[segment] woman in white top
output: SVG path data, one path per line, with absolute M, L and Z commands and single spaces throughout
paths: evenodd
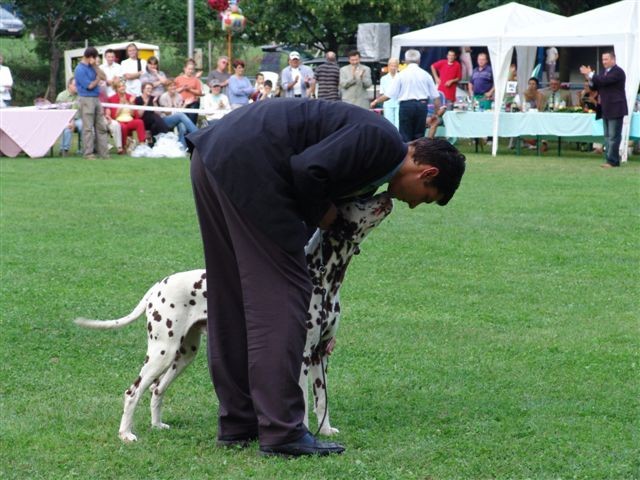
M 379 99 L 389 91 L 392 83 L 396 77 L 399 67 L 399 62 L 398 58 L 392 58 L 394 57 L 388 59 L 388 73 L 380 78 L 380 96 L 373 100 L 370 105 L 371 108 L 375 108 L 379 101 Z M 395 127 L 399 129 L 399 103 L 396 99 L 390 98 L 383 103 L 383 114 Z
M 231 111 L 231 106 L 228 98 L 225 94 L 221 93 L 221 85 L 219 81 L 214 79 L 210 85 L 210 92 L 201 98 L 200 109 L 207 113 L 203 113 L 208 123 L 211 124 L 218 120 Z

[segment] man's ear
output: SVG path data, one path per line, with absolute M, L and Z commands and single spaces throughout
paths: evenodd
M 439 174 L 439 170 L 437 167 L 430 165 L 426 165 L 421 169 L 420 174 L 420 179 L 431 179 L 435 177 Z

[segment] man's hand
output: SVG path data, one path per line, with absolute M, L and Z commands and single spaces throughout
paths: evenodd
M 101 69 L 96 65 L 94 65 L 94 70 L 98 79 L 106 81 L 106 76 L 103 70 Z
M 323 230 L 327 230 L 333 223 L 337 217 L 337 210 L 336 206 L 332 203 L 328 209 L 319 223 L 318 227 Z
M 586 76 L 593 72 L 592 71 L 591 67 L 589 66 L 582 65 L 579 70 L 581 74 L 585 75 Z

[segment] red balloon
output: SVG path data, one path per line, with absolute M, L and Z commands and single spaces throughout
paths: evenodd
M 221 12 L 227 10 L 229 7 L 229 1 L 227 0 L 207 0 L 209 7 L 216 11 Z

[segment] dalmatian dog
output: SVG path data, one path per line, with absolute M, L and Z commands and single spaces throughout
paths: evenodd
M 164 394 L 170 385 L 194 359 L 199 348 L 202 334 L 206 333 L 207 305 L 206 271 L 201 269 L 172 274 L 152 286 L 129 315 L 115 320 L 91 320 L 79 317 L 74 322 L 81 326 L 96 329 L 117 329 L 132 323 L 146 313 L 148 341 L 147 351 L 143 366 L 137 378 L 124 394 L 124 410 L 119 429 L 119 437 L 126 442 L 136 441 L 138 437 L 132 432 L 134 411 L 144 391 L 148 388 L 151 394 L 151 426 L 165 430 L 170 426 L 162 422 L 162 404 Z M 334 347 L 340 312 L 339 291 L 352 256 L 359 253 L 359 246 L 371 230 L 380 224 L 392 210 L 392 200 L 385 192 L 364 200 L 351 201 L 340 206 L 336 220 L 329 230 L 317 230 L 305 248 L 308 267 L 313 287 L 307 318 L 307 338 L 299 382 L 305 396 L 305 425 L 308 425 L 308 378 L 310 374 L 314 397 L 314 410 L 318 419 L 319 432 L 325 435 L 334 435 L 338 430 L 330 426 L 327 404 L 327 360 Z

